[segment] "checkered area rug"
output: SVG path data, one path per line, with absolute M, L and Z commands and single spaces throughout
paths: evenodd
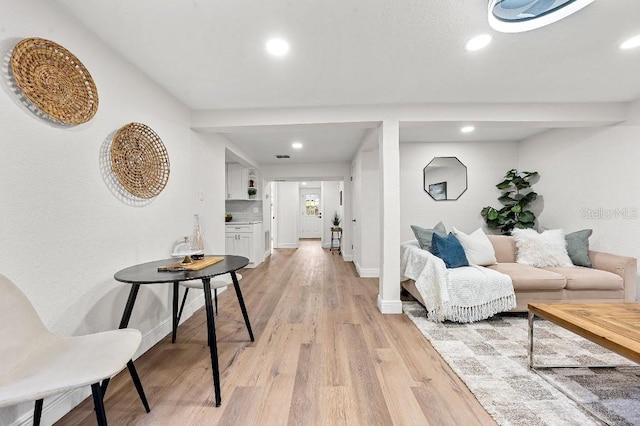
M 615 368 L 557 368 L 532 371 L 528 366 L 528 325 L 526 316 L 502 315 L 472 324 L 436 323 L 427 320 L 425 308 L 417 302 L 403 302 L 403 310 L 433 346 L 464 382 L 491 416 L 501 425 L 640 425 L 640 366 L 547 321 L 536 319 L 534 327 L 534 363 L 557 365 L 619 365 Z

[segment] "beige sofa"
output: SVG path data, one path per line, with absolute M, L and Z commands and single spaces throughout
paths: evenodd
M 528 303 L 539 302 L 635 302 L 636 285 L 637 259 L 635 258 L 594 251 L 589 251 L 589 256 L 594 268 L 578 267 L 554 267 L 538 268 L 527 265 L 516 263 L 516 247 L 515 240 L 512 236 L 488 235 L 494 249 L 498 263 L 487 267 L 511 276 L 518 306 L 512 312 L 526 312 Z M 413 280 L 402 281 L 403 288 L 419 301 L 424 304 Z

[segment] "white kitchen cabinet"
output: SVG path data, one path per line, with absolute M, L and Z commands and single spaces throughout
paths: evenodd
M 244 200 L 257 198 L 257 196 L 250 197 L 248 193 L 248 188 L 253 186 L 257 191 L 257 175 L 255 169 L 249 169 L 244 167 L 238 163 L 227 163 L 226 177 L 227 199 L 238 200 Z
M 227 199 L 248 199 L 247 189 L 248 176 L 247 169 L 236 163 L 227 163 Z
M 227 255 L 236 255 L 245 257 L 249 259 L 248 269 L 258 266 L 262 262 L 264 249 L 262 246 L 261 232 L 262 228 L 262 223 L 227 223 L 226 228 L 225 243 Z

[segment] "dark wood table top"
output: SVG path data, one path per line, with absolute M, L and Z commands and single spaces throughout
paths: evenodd
M 158 272 L 158 268 L 169 264 L 176 263 L 177 259 L 166 259 L 144 263 L 126 268 L 119 271 L 114 274 L 114 278 L 118 281 L 133 284 L 149 284 L 166 283 L 199 279 L 208 278 L 238 270 L 246 266 L 250 261 L 246 258 L 241 256 L 229 255 L 213 255 L 219 257 L 223 257 L 223 260 L 200 270 L 171 272 Z

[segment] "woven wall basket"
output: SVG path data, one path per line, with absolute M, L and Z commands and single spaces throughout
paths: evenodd
M 98 106 L 98 95 L 96 86 L 90 74 L 80 61 L 70 52 L 63 47 L 51 41 L 39 38 L 29 38 L 21 41 L 14 47 L 11 57 L 11 71 L 18 86 L 29 100 L 38 108 L 54 120 L 69 125 L 76 125 L 89 121 L 96 113 Z
M 147 199 L 157 196 L 165 187 L 168 181 L 170 169 L 169 158 L 165 147 L 158 135 L 146 125 L 138 123 L 130 123 L 119 129 L 113 139 L 111 146 L 111 164 L 113 172 L 120 183 L 128 192 L 137 197 Z

